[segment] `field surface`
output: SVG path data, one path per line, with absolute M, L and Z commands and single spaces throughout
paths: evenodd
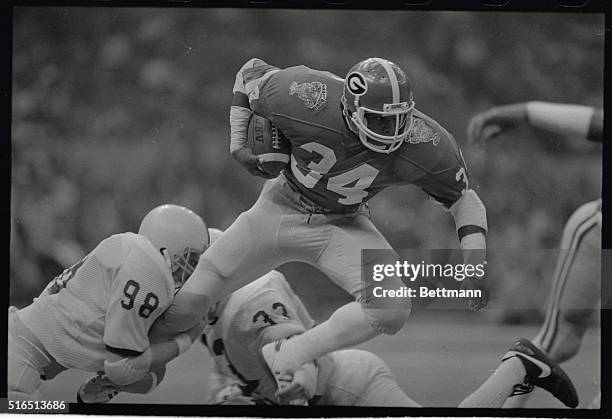
M 537 325 L 508 326 L 491 323 L 474 314 L 459 314 L 447 311 L 422 313 L 414 316 L 407 326 L 395 336 L 384 336 L 360 346 L 377 354 L 388 363 L 402 388 L 415 400 L 427 407 L 454 407 L 485 380 L 497 365 L 500 358 L 516 337 L 533 337 L 537 331 Z M 143 404 L 158 403 L 201 404 L 207 390 L 207 375 L 212 361 L 199 341 L 186 353 L 169 364 L 165 379 L 154 392 L 146 396 L 125 394 L 118 395 L 111 403 L 136 403 Z M 581 408 L 585 408 L 599 390 L 600 378 L 600 350 L 599 327 L 594 327 L 588 331 L 578 355 L 563 366 L 578 390 Z M 48 400 L 64 400 L 74 403 L 77 386 L 92 373 L 66 371 L 52 381 L 44 383 L 41 390 Z M 541 390 L 536 389 L 526 406 L 533 408 L 562 408 L 562 404 Z

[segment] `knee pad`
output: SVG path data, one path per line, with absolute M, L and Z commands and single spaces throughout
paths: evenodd
M 395 334 L 402 328 L 409 318 L 411 311 L 411 304 L 410 299 L 406 299 L 407 303 L 403 307 L 383 308 L 371 308 L 364 306 L 363 309 L 364 311 L 370 319 L 370 323 L 373 327 L 373 328 L 381 333 L 388 334 Z

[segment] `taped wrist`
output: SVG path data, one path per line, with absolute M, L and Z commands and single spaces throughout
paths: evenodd
M 253 112 L 249 109 L 239 106 L 231 106 L 230 111 L 230 152 L 233 152 L 238 149 L 245 147 L 247 142 L 247 133 L 249 122 Z
M 464 250 L 473 250 L 486 249 L 486 239 L 484 233 L 473 233 L 468 235 L 467 235 L 460 238 L 460 248 Z
M 175 337 L 174 340 L 176 343 L 178 347 L 178 355 L 180 355 L 187 351 L 191 346 L 192 345 L 192 341 L 189 335 L 185 333 L 182 333 Z

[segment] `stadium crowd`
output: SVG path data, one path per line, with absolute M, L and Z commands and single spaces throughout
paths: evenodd
M 282 66 L 302 63 L 344 74 L 350 64 L 367 56 L 386 56 L 401 64 L 412 77 L 417 107 L 436 117 L 453 133 L 462 147 L 474 187 L 486 205 L 490 229 L 488 240 L 490 249 L 549 249 L 557 247 L 565 219 L 582 203 L 600 196 L 602 155 L 597 147 L 550 138 L 528 142 L 524 137 L 543 134 L 525 129 L 514 131 L 512 140 L 487 145 L 496 149 L 493 160 L 480 148 L 466 146 L 465 131 L 469 116 L 492 105 L 536 99 L 602 106 L 603 77 L 601 20 L 596 16 L 579 16 L 561 32 L 556 16 L 487 17 L 465 13 L 379 13 L 396 35 L 406 38 L 402 52 L 393 44 L 383 45 L 367 33 L 376 33 L 376 19 L 369 19 L 366 12 L 310 11 L 308 20 L 300 11 L 222 10 L 98 9 L 61 8 L 16 11 L 13 55 L 11 237 L 11 301 L 20 306 L 38 294 L 44 284 L 91 249 L 104 236 L 134 228 L 144 213 L 159 203 L 170 202 L 186 206 L 201 214 L 209 225 L 225 228 L 256 199 L 262 183 L 240 168 L 229 156 L 227 115 L 233 75 L 247 56 L 260 56 Z M 438 211 L 420 190 L 398 195 L 388 189 L 371 202 L 374 223 L 395 247 L 455 248 L 457 240 L 449 217 Z M 539 307 L 554 260 L 547 264 L 510 261 L 489 274 L 493 300 L 518 309 Z M 524 295 L 521 281 L 540 281 L 542 294 Z M 227 38 L 218 35 L 232 24 L 242 28 Z M 318 33 L 309 32 L 314 21 Z M 350 44 L 358 39 L 360 49 Z M 586 44 L 584 38 L 598 40 Z

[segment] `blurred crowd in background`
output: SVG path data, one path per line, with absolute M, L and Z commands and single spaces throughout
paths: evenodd
M 564 222 L 575 208 L 601 194 L 601 146 L 553 137 L 526 128 L 512 132 L 482 148 L 467 145 L 465 133 L 469 117 L 494 105 L 533 100 L 603 106 L 603 14 L 502 13 L 162 8 L 43 8 L 15 8 L 13 34 L 11 252 L 11 304 L 23 305 L 39 293 L 43 285 L 113 232 L 136 231 L 143 214 L 160 203 L 184 204 L 199 213 L 210 226 L 225 228 L 256 200 L 264 180 L 250 176 L 230 157 L 228 115 L 235 73 L 246 60 L 255 56 L 281 68 L 301 64 L 343 75 L 354 63 L 370 56 L 385 57 L 399 64 L 411 76 L 417 108 L 438 120 L 456 137 L 468 164 L 471 183 L 487 206 L 490 231 L 488 247 L 500 249 L 557 249 Z M 375 223 L 395 247 L 456 248 L 457 240 L 452 218 L 414 186 L 384 191 L 370 203 Z M 494 299 L 511 308 L 541 307 L 546 283 L 555 259 L 530 263 L 511 262 L 488 273 Z M 288 269 L 299 276 L 298 293 L 308 293 L 318 272 L 293 266 Z

